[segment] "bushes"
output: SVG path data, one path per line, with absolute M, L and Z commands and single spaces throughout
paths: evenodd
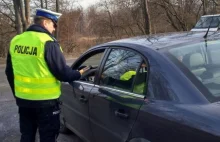
M 87 50 L 93 46 L 104 43 L 105 42 L 107 42 L 115 39 L 111 38 L 103 37 L 82 37 L 84 36 L 77 38 L 78 39 L 74 38 L 72 40 L 68 41 L 60 41 L 60 43 L 62 47 L 64 54 L 69 57 L 71 56 L 74 57 L 78 57 Z

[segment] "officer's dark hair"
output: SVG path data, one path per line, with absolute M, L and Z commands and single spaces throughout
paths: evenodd
M 42 24 L 44 20 L 48 20 L 50 19 L 40 16 L 35 16 L 34 19 L 34 24 L 41 25 Z

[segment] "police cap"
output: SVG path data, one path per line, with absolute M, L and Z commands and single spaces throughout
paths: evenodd
M 36 11 L 36 16 L 40 16 L 50 19 L 56 24 L 57 24 L 59 17 L 63 14 L 55 12 L 45 9 L 37 8 Z

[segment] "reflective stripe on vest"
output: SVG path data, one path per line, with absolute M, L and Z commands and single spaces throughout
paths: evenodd
M 16 91 L 24 93 L 39 94 L 50 95 L 51 93 L 55 93 L 60 90 L 58 89 L 60 88 L 55 87 L 55 88 L 40 89 L 32 89 L 28 88 L 18 87 L 16 85 L 15 89 Z M 51 91 L 49 93 L 48 89 Z
M 56 83 L 57 80 L 54 78 L 39 78 L 41 79 L 37 78 L 24 77 L 17 75 L 15 75 L 14 78 L 15 80 L 28 83 L 33 83 L 37 84 L 42 83 Z
M 44 58 L 44 46 L 47 41 L 54 41 L 51 37 L 45 33 L 28 31 L 14 37 L 11 42 L 10 47 L 10 52 L 11 56 L 14 75 L 15 93 L 16 97 L 28 100 L 47 100 L 60 98 L 59 97 L 61 93 L 60 88 L 60 83 L 52 74 L 49 70 L 46 62 Z

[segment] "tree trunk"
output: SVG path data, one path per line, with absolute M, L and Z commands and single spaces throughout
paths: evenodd
M 219 6 L 218 5 L 216 9 L 217 13 L 220 13 L 220 5 Z
M 48 9 L 48 2 L 49 1 L 45 0 L 45 8 Z M 57 0 L 56 1 L 57 3 Z
M 109 22 L 108 20 L 109 24 L 108 22 L 109 27 L 112 32 L 112 33 L 117 40 L 118 37 L 114 29 L 113 20 L 111 12 L 109 8 L 109 6 L 106 0 L 104 1 L 105 3 L 106 12 L 108 13 L 108 17 L 109 19 L 108 18 Z
M 22 27 L 22 32 L 26 30 L 27 28 L 26 20 L 25 15 L 24 9 L 24 5 L 22 0 L 18 0 L 20 1 L 20 7 L 19 8 L 21 17 L 22 25 L 23 29 Z
M 203 0 L 202 3 L 203 1 L 203 15 L 206 15 L 207 13 L 207 0 Z
M 40 0 L 41 6 L 41 8 L 44 8 L 43 1 L 44 0 Z
M 56 0 L 56 12 L 59 12 L 59 0 Z M 59 28 L 58 26 L 55 32 L 55 36 L 58 41 L 58 28 Z M 57 24 L 58 24 L 58 23 L 57 22 Z
M 20 4 L 20 1 L 16 0 L 13 0 L 14 7 L 15 13 L 15 27 L 17 34 L 23 33 L 22 32 L 22 26 L 20 14 L 19 8 Z
M 25 14 L 26 22 L 27 28 L 29 26 L 31 22 L 30 19 L 30 0 L 24 0 L 25 4 Z
M 142 7 L 143 11 L 142 9 L 144 21 L 144 28 L 145 34 L 150 34 L 151 32 L 150 18 L 148 4 L 148 0 L 142 0 L 142 4 L 143 8 Z

